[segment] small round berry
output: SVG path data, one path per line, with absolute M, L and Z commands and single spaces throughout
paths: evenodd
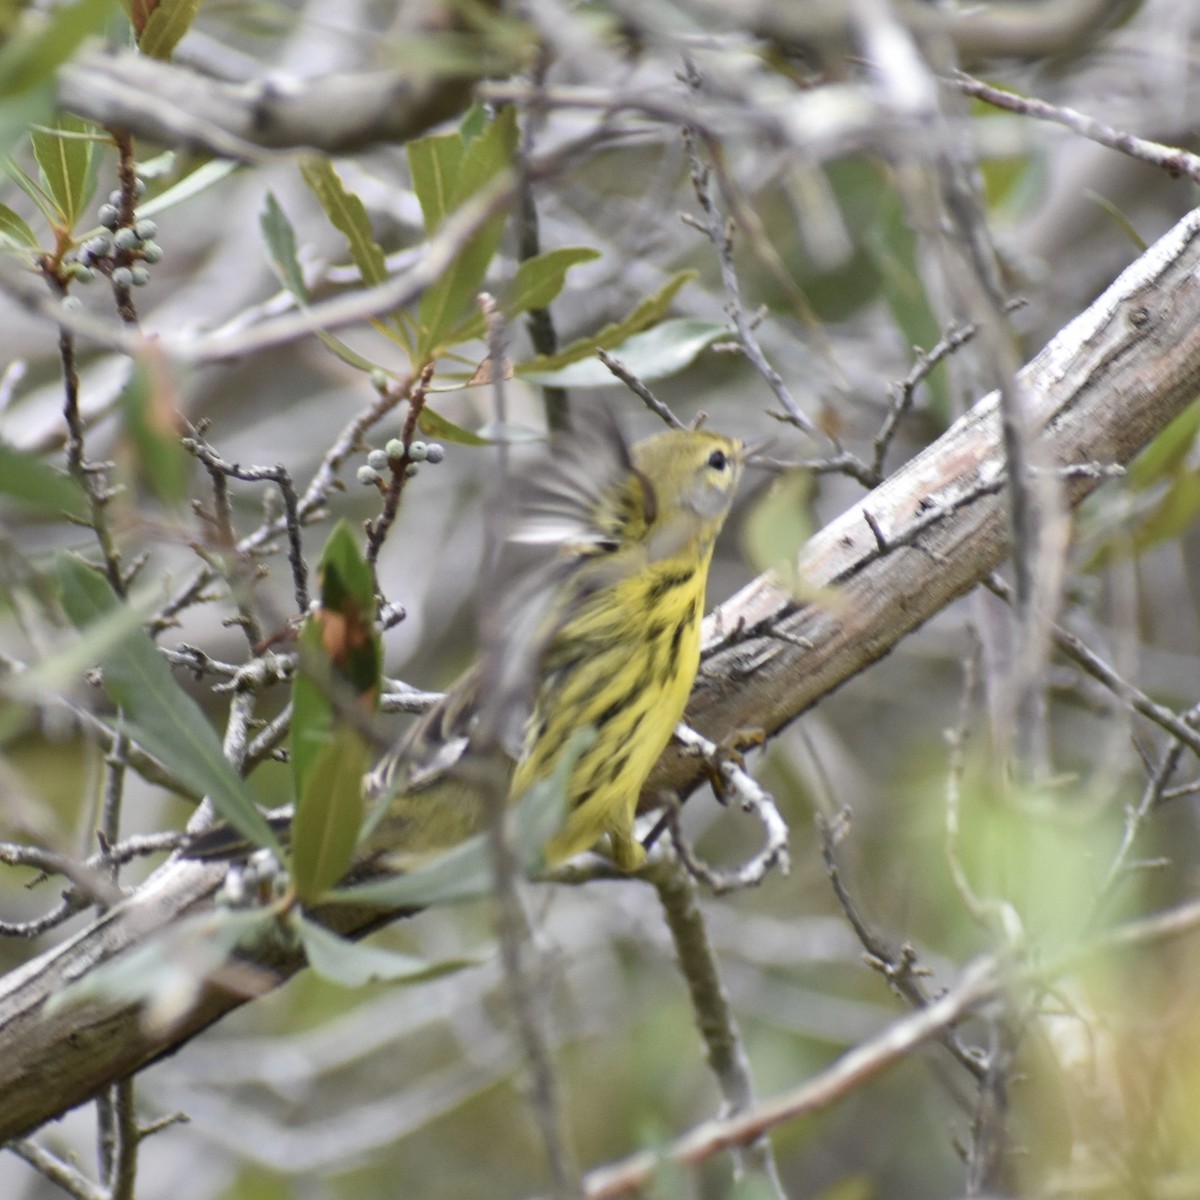
M 111 278 L 114 286 L 123 287 L 129 287 L 133 285 L 133 273 L 131 268 L 127 267 L 120 267 L 113 270 Z
M 406 476 L 410 478 L 414 476 L 418 473 L 418 465 L 414 462 L 410 462 L 406 468 Z
M 94 260 L 108 257 L 112 252 L 114 243 L 111 235 L 107 232 L 91 238 L 83 247 L 83 253 Z
M 372 370 L 370 377 L 373 388 L 381 394 L 385 394 L 388 390 L 390 386 L 390 381 L 387 373 L 380 368 L 376 368 Z
M 75 262 L 70 265 L 69 269 L 70 277 L 81 284 L 86 284 L 92 282 L 94 278 L 94 272 L 92 268 L 80 262 Z
M 143 260 L 147 263 L 152 265 L 160 262 L 163 256 L 163 249 L 158 243 L 151 241 L 146 241 L 141 248 L 141 255 Z
M 415 440 L 409 445 L 408 456 L 411 462 L 420 462 L 425 461 L 427 454 L 427 445 L 423 441 Z
M 369 453 L 367 460 L 368 466 L 379 473 L 388 469 L 389 459 L 386 451 L 375 449 Z
M 144 266 L 136 265 L 131 268 L 131 279 L 133 286 L 139 287 L 144 286 L 149 282 L 150 274 Z
M 445 457 L 445 447 L 439 443 L 434 442 L 428 444 L 426 452 L 426 460 L 433 465 L 442 462 Z
M 115 231 L 114 242 L 117 249 L 123 251 L 130 251 L 140 248 L 142 240 L 133 228 L 123 227 Z
M 123 194 L 122 189 L 118 188 L 111 191 L 108 198 L 109 203 L 119 208 L 123 201 Z
M 105 228 L 111 230 L 115 230 L 119 224 L 120 216 L 119 211 L 115 205 L 108 203 L 100 206 L 98 217 L 99 223 Z
M 378 485 L 381 481 L 381 477 L 378 471 L 370 466 L 360 466 L 357 471 L 357 478 L 360 483 L 366 485 Z
M 389 461 L 398 461 L 405 457 L 405 448 L 401 439 L 393 438 L 386 443 L 385 452 Z
M 146 180 L 139 176 L 135 178 L 134 190 L 135 196 L 139 198 L 145 195 L 147 188 Z
M 135 222 L 134 229 L 138 237 L 144 240 L 148 240 L 152 239 L 157 235 L 158 229 L 156 222 L 150 219 L 142 219 Z
M 61 308 L 66 311 L 73 312 L 81 311 L 83 306 L 81 301 L 78 296 L 69 295 L 64 297 L 61 302 Z

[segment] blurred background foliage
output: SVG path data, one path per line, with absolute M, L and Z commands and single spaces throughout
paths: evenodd
M 637 364 L 675 411 L 748 439 L 770 434 L 780 459 L 810 454 L 804 436 L 769 417 L 775 398 L 744 358 L 721 347 L 728 300 L 713 245 L 676 214 L 697 211 L 677 119 L 692 100 L 675 74 L 690 55 L 709 95 L 742 293 L 767 357 L 814 421 L 868 459 L 895 385 L 959 314 L 901 181 L 904 149 L 836 107 L 873 96 L 847 13 L 824 20 L 800 2 L 768 15 L 702 3 L 413 4 L 402 0 L 211 3 L 168 8 L 140 49 L 234 83 L 398 68 L 453 80 L 482 63 L 497 88 L 545 68 L 546 109 L 481 108 L 469 83 L 425 148 L 463 128 L 551 155 L 597 129 L 609 100 L 665 97 L 673 107 L 617 121 L 535 184 L 541 251 L 591 250 L 545 268 L 560 346 L 620 322 L 623 335 L 675 321 Z M 1043 733 L 1055 777 L 1016 796 L 995 782 L 980 711 L 960 785 L 958 838 L 947 856 L 947 729 L 956 725 L 972 631 L 1004 620 L 997 601 L 968 596 L 751 758 L 792 828 L 793 872 L 704 907 L 761 1096 L 792 1087 L 904 1011 L 864 955 L 828 884 L 813 813 L 850 812 L 838 859 L 858 908 L 886 935 L 915 946 L 936 987 L 995 937 L 971 912 L 961 885 L 1017 922 L 1035 954 L 1054 954 L 1121 915 L 1160 909 L 1195 890 L 1196 807 L 1187 786 L 1141 825 L 1131 853 L 1118 848 L 1161 747 L 1116 701 L 1058 660 L 1049 666 Z M 433 910 L 380 932 L 379 943 L 436 960 L 478 956 L 481 966 L 409 988 L 340 989 L 305 972 L 139 1077 L 142 1116 L 188 1115 L 143 1145 L 138 1194 L 178 1200 L 529 1196 L 545 1184 L 501 987 L 487 904 Z M 420 688 L 441 689 L 474 657 L 489 474 L 495 418 L 491 388 L 461 386 L 487 354 L 469 309 L 475 280 L 461 286 L 442 334 L 397 317 L 218 362 L 128 356 L 80 342 L 80 399 L 91 460 L 110 460 L 122 491 L 107 510 L 126 562 L 148 555 L 142 585 L 153 607 L 192 575 L 206 473 L 178 447 L 173 412 L 200 423 L 225 461 L 282 465 L 307 481 L 342 427 L 376 398 L 372 367 L 393 379 L 436 359 L 428 433 L 447 453 L 412 477 L 378 566 L 381 592 L 407 615 L 384 634 L 387 674 Z M 1200 1191 L 1193 1117 L 1200 1091 L 1194 938 L 1093 963 L 1022 1010 L 967 1024 L 966 1039 L 1015 1047 L 1006 1098 L 1019 1195 L 1182 1196 Z M 240 329 L 396 272 L 437 225 L 419 148 L 377 143 L 327 162 L 285 153 L 234 166 L 193 147 L 136 144 L 162 259 L 134 292 L 143 329 L 184 337 Z M 642 882 L 536 888 L 532 897 L 574 1145 L 587 1166 L 663 1143 L 719 1107 L 654 894 Z M 1027 358 L 1195 201 L 1192 186 L 1046 125 L 955 100 L 941 97 L 978 157 L 979 183 Z M 1181 711 L 1198 702 L 1196 412 L 1192 409 L 1078 515 L 1066 607 L 1073 626 L 1147 693 Z M 895 5 L 938 70 L 956 55 L 975 71 L 1168 144 L 1193 142 L 1200 4 L 1185 0 L 1119 4 L 1031 2 L 972 6 L 1025 23 L 1023 44 L 954 38 L 945 6 Z M 100 229 L 96 205 L 118 184 L 112 144 L 56 135 L 53 71 L 99 31 L 132 47 L 128 15 L 104 0 L 60 6 L 0 3 L 0 140 L 16 165 L 0 195 L 7 280 L 49 258 L 63 268 Z M 63 386 L 53 324 L 9 299 L 0 328 L 0 645 L 6 675 L 55 659 L 65 637 L 51 582 L 56 551 L 95 555 L 94 535 L 59 515 L 83 503 L 61 471 Z M 973 1081 L 934 1045 L 819 1115 L 784 1125 L 772 1137 L 788 1196 L 846 1200 L 961 1196 L 976 1099 Z M 78 663 L 72 680 L 46 673 L 43 693 L 0 710 L 0 838 L 91 853 L 105 759 L 67 704 L 99 704 Z M 847 476 L 794 473 L 747 487 L 717 552 L 710 605 L 769 567 L 785 573 L 803 539 L 858 498 L 863 487 Z M 933 371 L 883 465 L 891 471 L 979 397 L 969 356 Z M 227 598 L 185 608 L 158 641 L 236 663 L 247 653 Z M 753 850 L 757 831 L 703 794 L 687 805 L 685 827 L 709 860 L 732 865 Z M 542 388 L 521 376 L 538 354 L 513 306 L 509 422 L 534 437 L 546 428 Z M 126 834 L 183 827 L 193 805 L 130 773 L 122 828 Z M 721 1158 L 694 1174 L 663 1172 L 655 1196 L 754 1196 Z M 0 916 L 33 920 L 56 891 L 25 868 L 0 872 Z M 283 555 L 253 584 L 266 635 L 279 635 L 295 605 Z M 517 223 L 503 215 L 479 276 L 504 301 L 518 272 Z M 356 528 L 380 511 L 377 490 L 354 482 L 366 447 L 350 455 L 330 510 Z M 656 419 L 614 383 L 571 389 L 571 405 L 614 404 L 628 428 L 650 433 Z M 59 1193 L 16 1158 L 0 1157 L 0 1193 L 21 1200 Z M 88 1161 L 92 1116 L 77 1110 L 44 1134 L 50 1146 Z M 68 290 L 76 312 L 114 320 L 111 289 L 74 276 Z M 249 482 L 229 489 L 238 533 L 258 524 L 269 487 Z M 247 781 L 264 805 L 291 800 L 287 768 L 267 761 Z M 221 730 L 228 697 L 178 668 L 175 675 Z M 0 965 L 12 968 L 65 931 L 34 942 L 0 939 Z M 552 99 L 574 87 L 599 96 L 591 108 Z M 308 561 L 317 560 L 329 525 L 306 531 Z M 395 415 L 370 433 L 374 448 L 399 433 Z M 278 687 L 259 706 L 269 719 L 287 699 Z

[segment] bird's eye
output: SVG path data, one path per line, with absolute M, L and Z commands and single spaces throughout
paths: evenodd
M 715 470 L 721 471 L 725 470 L 728 465 L 728 459 L 726 455 L 723 451 L 718 449 L 712 452 L 707 461 L 707 465 Z

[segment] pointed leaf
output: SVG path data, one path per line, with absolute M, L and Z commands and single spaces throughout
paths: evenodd
M 75 480 L 50 467 L 38 458 L 0 441 L 0 492 L 48 513 L 65 512 L 81 518 L 86 510 L 83 494 Z
M 94 162 L 94 142 L 88 137 L 79 135 L 94 132 L 93 126 L 64 113 L 57 121 L 55 130 L 34 130 L 31 134 L 34 154 L 47 190 L 54 200 L 64 224 L 72 229 L 85 210 L 94 190 L 95 183 Z
M 151 217 L 187 201 L 223 180 L 238 170 L 241 164 L 230 160 L 216 159 L 204 163 L 166 190 L 138 205 L 138 217 Z
M 253 842 L 281 853 L 279 845 L 244 783 L 224 756 L 217 734 L 196 702 L 181 689 L 147 634 L 137 627 L 114 641 L 100 657 L 105 690 L 122 709 L 124 721 L 132 737 L 190 787 L 209 796 L 223 817 Z M 123 605 L 103 576 L 77 558 L 63 554 L 56 563 L 63 607 L 76 628 L 84 630 Z
M 567 270 L 574 265 L 599 258 L 599 252 L 586 247 L 564 247 L 522 261 L 519 265 L 511 285 L 501 303 L 501 310 L 508 320 L 522 313 L 546 307 L 559 295 L 565 283 Z M 484 337 L 487 325 L 482 314 L 477 313 L 455 329 L 453 336 L 456 343 Z
M 407 155 L 414 188 L 421 207 L 427 236 L 432 236 L 441 225 L 450 211 L 450 198 L 456 186 L 465 148 L 463 138 L 458 134 L 447 134 L 416 139 L 408 144 Z
M 346 987 L 361 987 L 373 981 L 414 983 L 437 977 L 475 964 L 471 959 L 454 959 L 431 963 L 426 960 L 380 947 L 348 941 L 297 912 L 292 921 L 313 971 L 327 981 Z
M 78 3 L 58 5 L 43 15 L 45 19 L 35 35 L 14 35 L 0 49 L 0 100 L 49 84 L 57 67 L 71 57 L 85 38 L 102 30 L 114 8 L 113 0 L 78 0 Z
M 169 60 L 174 49 L 194 22 L 202 0 L 161 0 L 147 18 L 137 37 L 138 49 L 146 56 L 162 60 Z
M 628 339 L 613 349 L 613 355 L 624 363 L 636 377 L 648 381 L 663 378 L 677 373 L 687 367 L 712 343 L 732 336 L 730 326 L 692 319 L 677 319 L 666 321 Z M 526 380 L 547 386 L 566 387 L 625 386 L 598 358 L 589 358 L 553 371 L 544 372 L 516 370 Z
M 423 359 L 431 358 L 446 345 L 449 333 L 476 297 L 489 265 L 497 249 L 508 214 L 500 212 L 485 223 L 461 251 L 450 268 L 421 298 L 418 313 L 418 356 Z M 517 142 L 515 107 L 503 109 L 490 126 L 466 147 L 458 174 L 449 196 L 450 208 L 456 209 L 478 192 L 510 164 Z
M 386 280 L 387 270 L 384 253 L 374 239 L 368 215 L 360 198 L 347 190 L 328 159 L 314 157 L 304 160 L 301 167 L 302 175 L 333 225 L 346 237 L 352 258 L 366 286 L 374 286 Z
M 597 349 L 612 350 L 634 335 L 662 320 L 680 289 L 697 276 L 695 270 L 685 270 L 676 273 L 653 295 L 640 302 L 628 316 L 603 328 L 596 334 L 579 339 L 554 355 L 538 357 L 516 368 L 517 376 L 524 378 L 535 373 L 542 374 L 558 370 L 570 364 L 594 356 Z
M 303 903 L 311 903 L 344 875 L 351 862 L 363 817 L 362 780 L 370 765 L 370 748 L 360 733 L 353 728 L 342 728 L 316 754 L 307 771 L 303 792 L 299 797 L 292 825 L 291 848 L 291 867 L 297 894 Z
M 429 436 L 456 444 L 479 446 L 492 444 L 494 440 L 474 433 L 450 421 L 433 410 L 426 405 L 421 412 L 418 423 L 422 432 Z
M 6 205 L 0 204 L 0 239 L 15 246 L 37 250 L 39 249 L 38 239 L 26 221 Z
M 270 262 L 272 269 L 283 285 L 293 296 L 306 303 L 308 299 L 308 291 L 298 259 L 294 229 L 273 193 L 268 191 L 263 210 L 260 216 L 260 227 L 270 255 Z

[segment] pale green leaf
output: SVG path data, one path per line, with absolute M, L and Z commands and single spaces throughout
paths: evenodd
M 198 704 L 179 686 L 148 635 L 138 627 L 117 638 L 100 656 L 105 690 L 122 709 L 123 720 L 134 740 L 195 791 L 208 795 L 224 818 L 250 840 L 281 853 L 277 841 L 245 785 L 224 756 L 220 740 Z M 57 570 L 64 609 L 77 629 L 84 630 L 123 605 L 102 575 L 77 558 L 65 554 L 58 557 Z
M 421 207 L 427 236 L 432 236 L 442 224 L 450 210 L 450 198 L 456 185 L 464 151 L 464 139 L 457 133 L 415 139 L 408 144 L 407 155 L 415 192 Z
M 230 160 L 216 159 L 203 164 L 166 190 L 138 205 L 138 217 L 151 217 L 187 201 L 228 177 L 238 169 L 241 164 Z
M 695 270 L 685 270 L 676 273 L 653 295 L 643 300 L 624 318 L 605 327 L 595 334 L 575 341 L 554 355 L 538 357 L 515 368 L 517 375 L 524 378 L 559 370 L 571 364 L 594 356 L 597 349 L 612 350 L 634 335 L 662 320 L 682 287 L 697 276 Z
M 102 30 L 114 8 L 113 0 L 79 0 L 75 3 L 56 6 L 43 16 L 48 18 L 39 24 L 38 31 L 32 35 L 19 32 L 0 47 L 0 99 L 51 84 L 54 70 L 72 56 L 85 38 Z
M 329 160 L 321 157 L 312 157 L 305 160 L 301 167 L 302 175 L 332 223 L 346 238 L 352 258 L 366 286 L 374 286 L 387 280 L 387 271 L 384 253 L 374 239 L 367 212 L 360 198 L 347 190 Z
M 36 129 L 31 134 L 33 149 L 47 191 L 53 199 L 63 222 L 69 228 L 73 228 L 84 212 L 95 187 L 94 156 L 95 143 L 89 136 L 79 136 L 93 131 L 93 127 L 73 116 L 62 114 L 52 130 Z
M 82 491 L 76 481 L 49 466 L 39 458 L 0 441 L 0 493 L 5 494 L 33 508 L 55 515 L 64 512 L 81 518 L 86 510 Z
M 567 271 L 574 265 L 599 258 L 599 252 L 585 247 L 563 247 L 520 262 L 510 287 L 501 301 L 501 310 L 506 318 L 510 319 L 522 313 L 547 307 L 559 294 L 565 283 Z M 481 313 L 475 313 L 453 331 L 454 341 L 466 341 L 484 337 L 487 323 Z
M 169 60 L 174 49 L 193 23 L 203 0 L 159 0 L 158 4 L 150 14 L 138 38 L 138 49 L 148 57 L 163 60 Z
M 26 221 L 6 205 L 0 204 L 0 239 L 15 246 L 37 250 L 39 246 L 36 236 Z
M 308 291 L 297 256 L 297 245 L 293 227 L 280 206 L 273 192 L 268 191 L 263 210 L 260 215 L 260 227 L 270 255 L 270 265 L 284 287 L 299 300 L 306 303 L 308 299 Z
M 345 987 L 361 987 L 373 981 L 415 983 L 440 976 L 475 964 L 470 960 L 462 959 L 434 962 L 375 946 L 352 942 L 337 935 L 301 914 L 294 914 L 292 921 L 312 970 L 326 981 Z
M 668 377 L 686 368 L 713 342 L 731 337 L 733 333 L 727 325 L 692 319 L 676 319 L 662 322 L 612 348 L 612 353 L 638 378 L 647 381 Z M 625 386 L 597 357 L 579 361 L 553 371 L 527 371 L 519 366 L 515 370 L 523 379 L 546 386 L 565 387 L 588 387 Z

